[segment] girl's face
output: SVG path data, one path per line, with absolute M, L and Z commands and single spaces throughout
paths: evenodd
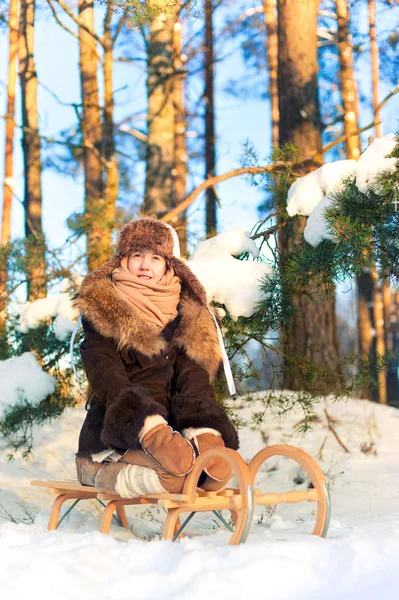
M 128 257 L 128 269 L 133 275 L 145 280 L 151 281 L 157 284 L 166 272 L 166 261 L 161 255 L 148 251 L 136 250 Z

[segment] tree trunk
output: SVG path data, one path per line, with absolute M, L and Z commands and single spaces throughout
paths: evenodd
M 14 138 L 15 92 L 16 88 L 18 31 L 18 0 L 11 0 L 9 10 L 9 33 L 8 66 L 7 105 L 5 141 L 5 162 L 4 169 L 3 202 L 2 221 L 0 245 L 5 247 L 11 239 L 11 214 L 13 191 L 13 154 Z M 0 338 L 4 337 L 6 324 L 7 296 L 7 261 L 5 256 L 1 258 L 0 267 Z
M 25 186 L 24 191 L 25 229 L 27 258 L 28 300 L 32 301 L 46 296 L 46 272 L 44 239 L 42 227 L 42 204 L 40 140 L 38 125 L 37 88 L 37 77 L 34 59 L 34 40 L 35 0 L 21 0 L 20 9 L 18 51 L 21 87 L 23 133 L 22 142 L 24 161 L 24 168 Z
M 85 205 L 85 214 L 87 225 L 87 259 L 90 272 L 108 259 L 110 251 L 109 242 L 109 232 L 111 225 L 104 220 L 104 212 L 105 208 L 103 184 L 102 135 L 102 127 L 97 76 L 97 55 L 96 42 L 92 34 L 79 26 L 80 74 L 82 103 L 83 111 L 81 123 L 84 148 Z M 78 7 L 79 16 L 89 30 L 94 32 L 94 0 L 78 0 Z
M 291 142 L 295 144 L 302 158 L 314 152 L 321 152 L 322 145 L 317 82 L 318 71 L 316 26 L 319 0 L 278 0 L 278 46 L 279 134 L 279 144 L 283 145 Z M 311 387 L 321 393 L 335 392 L 340 388 L 338 340 L 334 293 L 327 301 L 320 292 L 309 290 L 312 294 L 312 300 L 304 295 L 292 294 L 291 299 L 294 313 L 286 329 L 284 351 L 289 356 L 294 356 L 305 362 L 308 358 L 318 367 Z M 282 267 L 284 271 L 284 255 L 300 243 L 305 220 L 302 216 L 290 220 L 282 230 L 280 238 L 280 247 L 282 251 Z M 284 364 L 284 387 L 291 389 L 307 389 L 307 385 L 302 376 L 302 365 L 286 360 Z M 327 369 L 330 376 L 322 379 L 319 374 L 322 369 Z
M 277 25 L 277 0 L 263 0 L 265 22 L 267 33 L 267 57 L 269 73 L 269 93 L 271 106 L 272 128 L 272 144 L 273 148 L 278 147 L 279 143 L 279 116 L 278 93 L 278 48 Z
M 175 124 L 175 111 L 173 101 L 173 41 L 174 27 L 176 20 L 175 6 L 170 6 L 162 2 L 166 11 L 155 16 L 150 25 L 150 38 L 148 46 L 148 73 L 147 82 L 148 104 L 148 137 L 146 171 L 145 194 L 143 210 L 146 214 L 161 217 L 168 212 L 175 205 L 173 175 L 174 169 L 175 142 L 174 138 Z M 157 7 L 160 3 L 155 0 L 151 0 L 150 7 Z
M 204 55 L 204 64 L 205 86 L 204 91 L 205 113 L 205 179 L 215 175 L 216 158 L 215 139 L 215 118 L 214 95 L 214 61 L 213 38 L 213 4 L 212 0 L 205 0 L 205 32 Z M 206 234 L 208 238 L 217 233 L 217 200 L 215 188 L 213 186 L 206 189 Z
M 103 150 L 106 167 L 105 168 L 104 215 L 103 214 L 104 222 L 107 226 L 103 234 L 102 244 L 104 248 L 104 252 L 110 253 L 112 238 L 112 231 L 115 220 L 116 206 L 118 191 L 118 168 L 115 151 L 114 134 L 114 122 L 113 117 L 114 111 L 113 88 L 113 43 L 110 26 L 114 7 L 114 2 L 111 0 L 108 4 L 104 21 L 104 33 L 103 37 L 104 57 L 104 66 L 103 70 L 104 84 Z
M 340 82 L 342 103 L 344 112 L 344 133 L 347 135 L 358 129 L 358 98 L 356 82 L 354 74 L 354 66 L 353 53 L 350 34 L 349 33 L 349 13 L 347 0 L 336 0 L 336 4 L 338 27 L 338 49 L 340 68 Z M 360 155 L 360 145 L 358 135 L 352 135 L 345 140 L 347 158 L 357 160 Z
M 187 166 L 186 127 L 186 114 L 184 106 L 184 66 L 181 59 L 182 51 L 182 23 L 178 21 L 174 26 L 173 49 L 173 66 L 174 70 L 173 93 L 173 101 L 175 112 L 174 147 L 174 176 L 173 180 L 175 205 L 178 205 L 184 198 L 186 194 Z M 177 232 L 180 243 L 180 248 L 182 256 L 187 256 L 187 218 L 185 212 L 172 223 Z
M 375 14 L 376 16 L 376 4 L 375 0 L 368 0 L 369 30 L 372 77 L 372 91 L 373 103 L 374 119 L 376 120 L 375 131 L 376 137 L 381 137 L 383 133 L 382 123 L 380 119 L 380 114 L 378 110 L 379 100 L 379 52 L 376 37 Z

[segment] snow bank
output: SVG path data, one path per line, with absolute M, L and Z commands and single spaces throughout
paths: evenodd
M 77 316 L 77 312 L 73 308 L 71 302 L 71 295 L 67 293 L 62 293 L 58 295 L 50 296 L 20 305 L 19 309 L 20 313 L 20 323 L 19 330 L 24 333 L 39 326 L 43 321 L 48 322 L 51 318 L 56 317 L 54 324 L 55 335 L 60 341 L 64 341 L 73 331 Z
M 334 190 L 339 190 L 340 186 L 345 179 L 355 172 L 356 164 L 356 160 L 342 160 L 330 163 L 326 163 L 316 170 L 296 180 L 291 186 L 288 192 L 287 203 L 287 211 L 289 216 L 301 215 L 305 216 L 309 216 L 325 195 L 329 194 Z
M 398 158 L 387 158 L 387 155 L 391 154 L 397 143 L 395 134 L 389 133 L 383 137 L 375 139 L 360 157 L 357 163 L 356 170 L 356 185 L 360 192 L 365 193 L 371 190 L 378 195 L 379 192 L 377 180 L 378 176 L 383 172 L 387 173 L 393 171 L 396 167 Z
M 225 304 L 234 320 L 240 316 L 249 317 L 255 312 L 257 303 L 261 300 L 260 283 L 263 276 L 271 272 L 271 267 L 264 263 L 252 261 L 240 261 L 233 257 L 248 251 L 255 259 L 260 253 L 255 243 L 249 236 L 248 232 L 241 229 L 232 229 L 200 243 L 188 261 L 188 265 L 204 286 L 206 290 L 209 303 L 213 301 Z
M 1 384 L 0 405 L 0 415 L 6 407 L 15 405 L 24 399 L 31 403 L 37 403 L 43 400 L 55 391 L 57 384 L 56 379 L 43 371 L 38 363 L 34 354 L 30 352 L 27 352 L 18 357 L 14 357 L 0 362 L 0 380 Z
M 212 514 L 202 513 L 191 521 L 185 538 L 174 544 L 157 540 L 165 515 L 163 509 L 145 506 L 127 506 L 128 519 L 134 533 L 112 525 L 110 537 L 97 533 L 101 507 L 92 501 L 81 502 L 53 533 L 45 529 L 53 496 L 28 484 L 31 479 L 75 478 L 74 459 L 79 428 L 84 418 L 84 409 L 68 409 L 60 420 L 35 433 L 35 456 L 28 463 L 18 459 L 10 463 L 0 459 L 0 586 L 2 597 L 17 600 L 32 596 L 45 600 L 78 598 L 82 600 L 172 599 L 202 600 L 207 597 L 228 598 L 232 600 L 270 598 L 274 600 L 390 600 L 396 597 L 399 584 L 397 561 L 399 546 L 399 478 L 397 466 L 397 449 L 399 445 L 399 410 L 366 401 L 351 400 L 331 404 L 322 402 L 317 408 L 313 431 L 303 439 L 296 438 L 293 428 L 300 415 L 293 413 L 280 422 L 269 413 L 259 430 L 246 425 L 240 430 L 241 454 L 247 460 L 267 444 L 287 443 L 299 446 L 318 460 L 329 481 L 332 495 L 332 519 L 327 540 L 311 536 L 315 518 L 315 504 L 277 505 L 275 512 L 257 509 L 247 543 L 237 547 L 226 546 L 230 534 L 218 528 Z M 306 490 L 310 481 L 292 461 L 274 456 L 262 467 L 256 481 L 257 488 L 269 491 Z M 351 453 L 345 453 L 328 427 L 323 408 L 328 410 L 337 433 Z M 248 420 L 252 412 L 261 408 L 256 404 L 239 408 L 239 416 Z M 2 506 L 18 520 L 35 520 L 32 524 L 11 524 Z

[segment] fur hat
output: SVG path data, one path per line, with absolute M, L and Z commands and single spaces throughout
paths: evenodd
M 117 245 L 116 254 L 116 258 L 121 258 L 130 254 L 133 250 L 138 249 L 148 250 L 161 255 L 170 260 L 173 257 L 180 258 L 180 249 L 178 237 L 176 231 L 169 225 L 157 219 L 150 217 L 145 217 L 130 222 L 124 226 L 119 235 Z

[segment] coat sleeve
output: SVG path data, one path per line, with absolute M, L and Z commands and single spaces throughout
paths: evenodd
M 175 370 L 173 386 L 173 391 L 170 402 L 169 423 L 179 431 L 190 428 L 204 428 L 217 430 L 221 434 L 226 446 L 235 450 L 238 448 L 239 444 L 237 432 L 223 407 L 216 401 L 213 389 L 207 371 L 202 367 L 188 358 L 184 351 L 180 351 L 175 362 Z
M 85 337 L 80 349 L 82 361 L 91 388 L 95 396 L 106 407 L 104 422 L 101 434 L 101 441 L 110 447 L 120 449 L 136 449 L 141 447 L 139 443 L 139 433 L 143 427 L 146 417 L 154 415 L 166 416 L 166 408 L 154 400 L 148 390 L 141 386 L 132 384 L 128 376 L 119 352 L 113 340 L 101 336 L 86 319 L 82 320 Z

